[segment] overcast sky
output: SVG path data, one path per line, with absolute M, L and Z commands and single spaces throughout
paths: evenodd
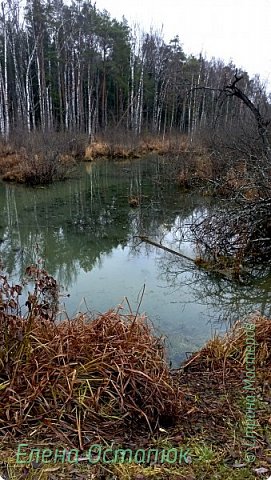
M 209 58 L 213 56 L 223 59 L 227 62 L 231 60 L 239 67 L 243 68 L 251 75 L 257 73 L 261 75 L 262 80 L 269 79 L 269 90 L 271 86 L 271 0 L 154 0 L 96 0 L 96 6 L 101 10 L 106 8 L 113 17 L 121 19 L 124 14 L 130 24 L 137 20 L 145 29 L 149 30 L 149 26 L 163 27 L 165 38 L 168 41 L 178 33 L 185 53 L 199 54 L 201 52 Z

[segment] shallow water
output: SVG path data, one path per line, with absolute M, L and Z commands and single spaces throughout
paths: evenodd
M 195 194 L 181 193 L 172 183 L 163 181 L 164 160 L 154 156 L 139 160 L 113 162 L 104 160 L 81 165 L 70 180 L 44 188 L 28 188 L 18 185 L 0 184 L 0 255 L 9 274 L 16 280 L 23 277 L 26 266 L 36 261 L 38 257 L 45 259 L 45 267 L 50 274 L 56 277 L 69 297 L 61 296 L 61 307 L 70 316 L 79 311 L 103 312 L 122 303 L 127 312 L 129 303 L 133 311 L 137 309 L 144 288 L 144 293 L 139 310 L 146 313 L 159 333 L 167 337 L 170 359 L 175 366 L 185 357 L 186 353 L 196 350 L 216 331 L 224 330 L 242 315 L 260 309 L 263 314 L 269 312 L 271 284 L 269 280 L 259 282 L 252 287 L 238 286 L 215 276 L 198 270 L 193 264 L 155 247 L 141 243 L 134 237 L 140 233 L 191 256 L 195 255 L 194 246 L 186 239 L 192 219 L 210 208 L 210 200 Z M 140 207 L 131 209 L 128 201 L 130 197 L 140 197 Z

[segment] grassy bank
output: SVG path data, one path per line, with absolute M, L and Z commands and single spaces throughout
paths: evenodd
M 257 314 L 238 324 L 227 336 L 214 338 L 176 370 L 170 371 L 166 361 L 165 348 L 162 338 L 157 338 L 150 324 L 141 315 L 125 314 L 119 308 L 92 319 L 89 315 L 79 315 L 75 319 L 57 323 L 58 288 L 53 278 L 40 268 L 30 267 L 27 273 L 34 283 L 34 290 L 27 299 L 27 312 L 23 316 L 19 304 L 21 285 L 10 285 L 5 275 L 1 275 L 0 292 L 0 319 L 1 323 L 0 374 L 1 384 L 0 417 L 1 446 L 0 457 L 0 473 L 4 479 L 48 479 L 64 478 L 77 479 L 96 478 L 100 479 L 141 480 L 146 478 L 165 479 L 244 479 L 267 478 L 271 473 L 270 457 L 271 453 L 270 408 L 271 321 Z M 247 395 L 246 382 L 248 330 L 254 339 L 254 362 L 256 374 L 252 395 L 256 421 L 250 434 L 254 445 L 247 447 L 246 429 Z M 142 461 L 113 462 L 115 451 L 120 448 L 129 449 L 133 452 L 141 448 L 146 454 Z M 95 443 L 107 450 L 107 463 L 99 461 L 89 464 L 87 451 Z M 168 456 L 154 456 L 170 450 L 184 453 L 181 464 L 177 461 L 168 462 Z M 37 449 L 47 449 L 47 457 L 37 456 Z M 54 461 L 56 449 L 66 454 Z M 247 453 L 256 458 L 251 463 L 247 459 Z M 78 461 L 68 461 L 72 455 Z M 36 450 L 31 457 L 30 450 Z
M 148 154 L 153 153 L 167 157 L 166 166 L 164 173 L 165 180 L 169 178 L 184 190 L 196 189 L 200 188 L 204 195 L 231 197 L 237 195 L 247 201 L 253 201 L 270 192 L 270 170 L 265 158 L 258 157 L 255 168 L 255 159 L 249 159 L 244 155 L 235 153 L 230 155 L 226 149 L 219 151 L 210 141 L 200 137 L 194 138 L 192 142 L 189 136 L 176 132 L 164 135 L 152 135 L 148 132 L 138 136 L 116 130 L 109 130 L 104 134 L 97 135 L 91 144 L 87 135 L 73 135 L 57 132 L 14 135 L 8 143 L 0 143 L 0 176 L 4 181 L 22 183 L 30 185 L 44 185 L 67 178 L 78 161 L 93 161 L 99 158 L 120 159 L 127 159 L 140 158 Z
M 190 143 L 188 136 L 179 134 L 169 134 L 165 136 L 145 134 L 139 137 L 116 135 L 110 135 L 108 137 L 102 136 L 94 142 L 86 147 L 84 159 L 90 161 L 99 158 L 104 157 L 116 159 L 140 158 L 149 153 L 156 153 L 160 155 L 167 155 L 165 154 L 177 155 L 183 152 L 188 152 Z
M 156 136 L 146 135 L 139 138 L 120 138 L 116 135 L 111 140 L 101 137 L 91 144 L 86 146 L 83 160 L 92 161 L 98 158 L 124 159 L 135 158 L 140 158 L 150 153 L 154 153 L 167 158 L 164 176 L 165 181 L 169 178 L 183 190 L 199 189 L 204 195 L 228 198 L 237 194 L 247 201 L 254 201 L 266 194 L 266 189 L 270 190 L 270 171 L 264 158 L 257 158 L 257 168 L 255 168 L 255 161 L 250 161 L 243 155 L 229 155 L 227 151 L 217 152 L 213 146 L 203 139 L 195 138 L 192 142 L 188 135 L 173 134 L 165 136 Z M 263 185 L 261 175 L 264 171 L 266 185 Z
M 117 132 L 109 132 L 105 135 L 97 136 L 93 142 L 89 143 L 87 136 L 78 136 L 72 137 L 59 133 L 52 133 L 45 135 L 38 132 L 23 137 L 15 138 L 8 143 L 1 143 L 0 148 L 0 176 L 5 181 L 23 183 L 31 185 L 46 184 L 65 179 L 69 174 L 71 167 L 78 161 L 90 161 L 100 158 L 119 159 L 140 158 L 149 153 L 156 153 L 160 155 L 168 154 L 175 156 L 190 150 L 188 137 L 179 134 L 169 135 L 165 137 L 146 134 L 138 137 Z
M 1 454 L 3 477 L 12 479 L 33 478 L 49 479 L 64 478 L 142 479 L 146 478 L 175 479 L 247 479 L 266 478 L 270 473 L 270 362 L 270 321 L 260 317 L 255 317 L 249 321 L 255 323 L 256 341 L 260 343 L 256 355 L 257 374 L 255 407 L 257 414 L 257 424 L 255 430 L 256 445 L 248 451 L 256 456 L 255 462 L 249 463 L 244 459 L 248 448 L 245 444 L 245 395 L 243 385 L 245 333 L 241 324 L 236 328 L 230 337 L 211 341 L 179 370 L 171 372 L 171 380 L 179 392 L 181 409 L 172 426 L 164 423 L 162 428 L 159 423 L 150 430 L 145 428 L 145 421 L 133 422 L 129 421 L 133 408 L 123 424 L 116 418 L 113 422 L 108 419 L 108 412 L 100 418 L 100 434 L 95 433 L 97 422 L 88 430 L 88 443 L 81 449 L 78 444 L 71 444 L 77 436 L 78 428 L 78 419 L 74 411 L 69 411 L 67 402 L 64 409 L 69 417 L 69 427 L 65 426 L 65 422 L 55 418 L 51 423 L 37 418 L 35 429 L 32 416 L 29 420 L 30 425 L 17 435 L 3 442 Z M 123 448 L 135 451 L 139 449 L 165 451 L 172 449 L 182 450 L 187 453 L 182 464 L 170 464 L 152 459 L 144 464 L 113 462 L 90 465 L 88 461 L 88 446 L 99 443 L 109 450 Z M 35 455 L 30 463 L 16 465 L 16 459 L 22 462 L 30 460 L 30 450 L 38 448 L 72 452 L 78 451 L 78 463 L 45 461 Z M 85 371 L 91 385 L 95 387 L 95 380 Z M 112 397 L 116 399 L 116 393 L 112 383 L 110 389 Z M 83 416 L 89 411 L 87 406 L 81 405 Z M 28 444 L 28 447 L 22 447 L 18 458 L 18 444 Z M 159 399 L 166 402 L 165 392 L 160 392 Z M 157 401 L 157 397 L 149 396 L 150 403 Z M 48 408 L 44 401 L 40 403 L 43 409 Z M 120 388 L 121 376 L 115 384 Z M 256 473 L 262 471 L 266 474 L 263 476 Z M 46 419 L 50 416 L 47 410 Z

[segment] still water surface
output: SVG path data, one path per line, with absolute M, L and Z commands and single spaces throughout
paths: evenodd
M 45 269 L 55 277 L 70 296 L 61 298 L 62 307 L 70 317 L 79 311 L 103 312 L 122 303 L 127 310 L 126 298 L 134 311 L 137 307 L 145 284 L 145 291 L 140 308 L 152 321 L 158 333 L 166 335 L 170 358 L 175 367 L 185 357 L 186 353 L 196 350 L 216 331 L 222 331 L 241 316 L 258 309 L 267 314 L 270 303 L 270 281 L 260 281 L 249 287 L 240 286 L 198 270 L 193 264 L 147 244 L 140 244 L 135 236 L 140 233 L 191 256 L 195 255 L 194 246 L 186 239 L 190 224 L 194 217 L 202 214 L 210 208 L 215 208 L 208 199 L 195 194 L 181 193 L 174 184 L 164 181 L 165 160 L 151 156 L 140 160 L 114 162 L 103 160 L 81 165 L 70 180 L 44 188 L 28 188 L 18 185 L 0 184 L 0 257 L 13 280 L 22 279 L 26 266 L 36 261 L 38 244 L 38 255 L 45 260 Z M 128 201 L 130 197 L 140 197 L 140 207 L 131 209 Z

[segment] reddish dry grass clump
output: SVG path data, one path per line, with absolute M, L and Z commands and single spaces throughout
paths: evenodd
M 48 436 L 53 434 L 66 443 L 84 449 L 91 439 L 100 437 L 112 439 L 114 434 L 127 431 L 127 427 L 150 431 L 164 421 L 172 420 L 177 414 L 180 402 L 179 390 L 171 377 L 164 356 L 164 346 L 162 340 L 154 336 L 150 327 L 142 316 L 122 315 L 117 311 L 110 311 L 92 320 L 82 315 L 70 321 L 64 321 L 57 324 L 49 320 L 45 301 L 40 301 L 39 292 L 46 293 L 46 282 L 51 281 L 50 289 L 55 288 L 48 273 L 43 271 L 35 277 L 39 283 L 38 287 L 28 300 L 29 313 L 25 318 L 10 313 L 11 309 L 16 309 L 16 299 L 19 292 L 17 288 L 10 294 L 8 304 L 2 288 L 2 307 L 0 315 L 1 326 L 0 337 L 0 382 L 2 390 L 0 405 L 0 430 L 6 439 L 21 435 Z M 7 280 L 3 277 L 2 286 L 7 292 Z
M 225 336 L 212 338 L 201 350 L 190 358 L 184 367 L 190 371 L 210 371 L 214 372 L 221 371 L 235 373 L 240 379 L 240 374 L 244 373 L 246 364 L 247 356 L 251 350 L 247 350 L 247 344 L 255 347 L 254 364 L 257 371 L 257 378 L 260 379 L 264 374 L 265 380 L 271 381 L 271 320 L 259 314 L 253 314 L 244 321 L 237 322 Z
M 25 159 L 25 153 L 22 148 L 19 152 L 10 145 L 5 143 L 0 143 L 0 174 L 3 180 L 11 181 L 15 181 L 21 184 L 22 178 L 20 166 L 24 161 Z
M 52 144 L 48 147 L 42 144 L 39 145 L 37 140 L 37 144 L 34 149 L 23 147 L 14 147 L 10 144 L 0 142 L 0 175 L 3 180 L 9 182 L 24 183 L 30 185 L 46 185 L 58 180 L 64 180 L 69 174 L 71 169 L 75 165 L 76 149 L 72 150 L 72 146 L 66 145 L 60 146 Z
M 116 159 L 141 158 L 140 157 L 152 152 L 160 155 L 173 154 L 178 154 L 186 151 L 189 147 L 188 136 L 177 134 L 179 135 L 169 135 L 165 138 L 159 135 L 144 135 L 141 139 L 131 137 L 130 139 L 126 137 L 121 139 L 117 138 L 115 139 L 110 137 L 106 140 L 101 137 L 86 147 L 84 159 L 90 161 L 99 158 L 106 157 Z

